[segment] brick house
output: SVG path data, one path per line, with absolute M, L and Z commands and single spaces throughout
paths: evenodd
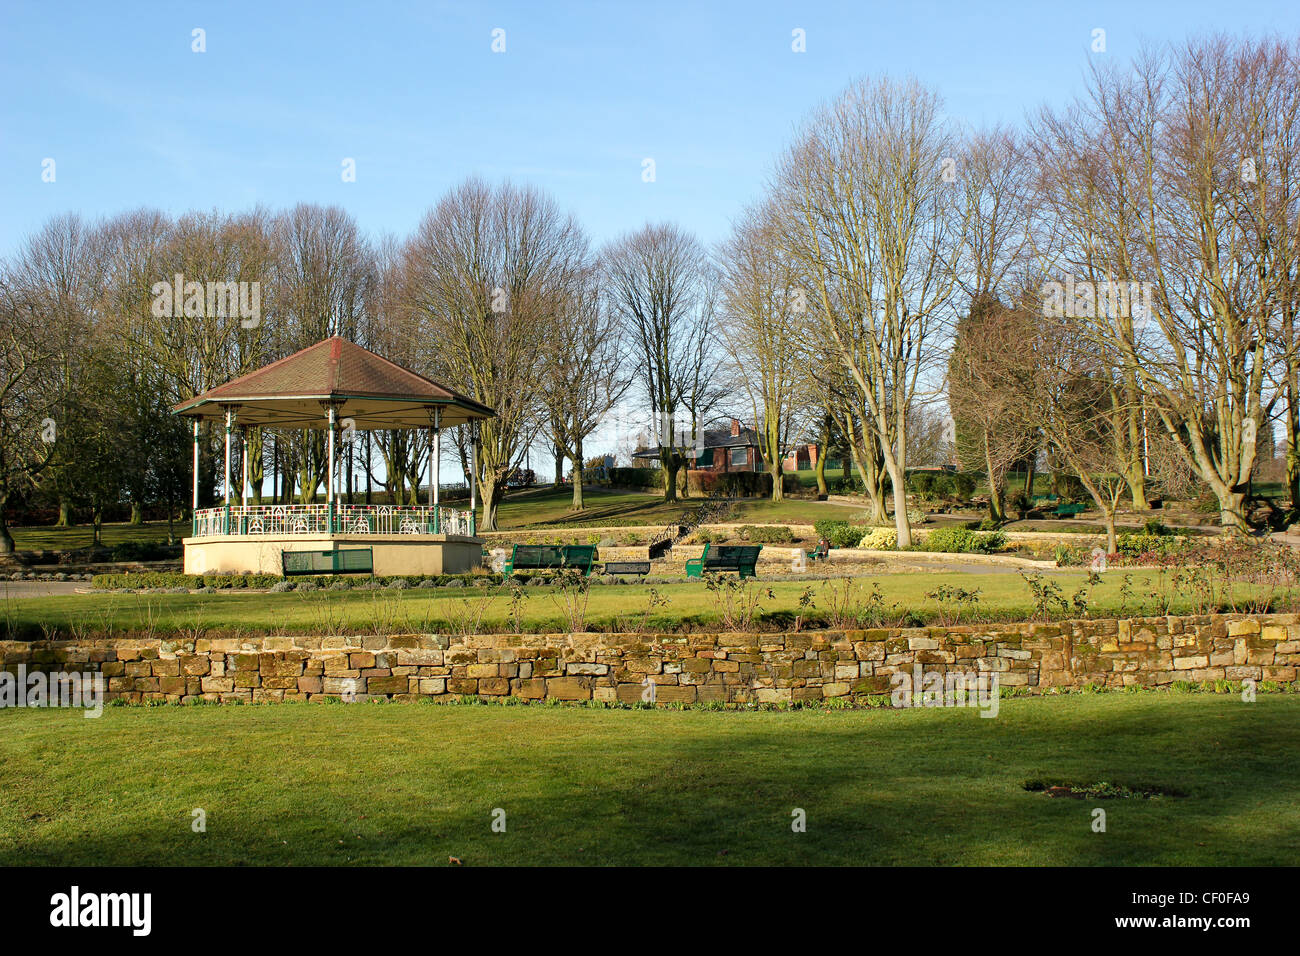
M 784 472 L 792 472 L 812 469 L 816 467 L 818 459 L 818 445 L 814 442 L 798 445 L 783 459 L 782 468 Z
M 705 429 L 702 453 L 691 468 L 719 473 L 744 471 L 759 472 L 764 470 L 756 432 L 752 429 L 742 426 L 738 419 L 732 419 L 729 428 Z M 631 456 L 634 467 L 659 468 L 659 447 L 636 450 Z

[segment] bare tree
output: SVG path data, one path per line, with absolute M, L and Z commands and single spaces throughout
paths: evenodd
M 956 283 L 957 257 L 961 249 L 960 195 L 955 186 L 956 144 L 941 115 L 939 97 L 917 83 L 859 82 L 817 113 L 779 165 L 775 180 L 776 200 L 785 216 L 787 247 L 821 302 L 819 329 L 828 353 L 845 371 L 871 429 L 876 432 L 895 494 L 895 523 L 900 547 L 911 546 L 911 531 L 903 492 L 908 458 L 907 412 L 921 397 L 939 355 L 946 315 Z
M 960 322 L 949 365 L 949 403 L 956 426 L 956 438 L 964 467 L 977 460 L 981 463 L 989 488 L 989 517 L 998 522 L 1008 518 L 1005 500 L 1007 476 L 1013 466 L 1023 461 L 1039 447 L 1036 428 L 1026 426 L 1022 410 L 1028 398 L 1019 385 L 1034 373 L 1031 356 L 1017 346 L 1026 330 L 1023 318 L 989 297 L 974 302 L 971 314 Z
M 557 325 L 548 339 L 546 384 L 544 392 L 556 448 L 572 465 L 573 511 L 583 510 L 584 443 L 627 392 L 633 379 L 626 369 L 626 355 L 620 339 L 621 326 L 603 298 L 600 271 L 592 267 L 575 273 L 571 287 L 563 296 L 555 318 Z
M 1218 36 L 1173 50 L 1144 52 L 1131 70 L 1095 69 L 1086 99 L 1062 111 L 1044 111 L 1034 125 L 1043 196 L 1057 225 L 1065 280 L 1043 296 L 1052 310 L 1065 312 L 1137 383 L 1165 431 L 1217 497 L 1224 528 L 1246 530 L 1245 497 L 1257 455 L 1257 436 L 1274 398 L 1264 395 L 1279 304 L 1295 294 L 1293 276 L 1269 245 L 1278 238 L 1276 204 L 1294 200 L 1293 188 L 1275 185 L 1294 178 L 1294 136 L 1281 136 L 1264 120 L 1276 109 L 1294 112 L 1294 44 L 1274 40 L 1236 43 Z
M 720 249 L 722 288 L 721 336 L 740 392 L 747 396 L 758 440 L 759 452 L 772 479 L 772 500 L 783 500 L 782 462 L 793 441 L 795 430 L 805 423 L 800 401 L 805 392 L 806 367 L 801 360 L 801 313 L 806 312 L 806 291 L 797 284 L 797 277 L 778 241 L 779 223 L 769 208 L 761 207 L 748 211 L 738 223 L 733 236 Z
M 510 479 L 546 418 L 540 390 L 545 380 L 545 338 L 556 330 L 566 295 L 589 256 L 587 239 L 577 223 L 540 191 L 470 179 L 450 191 L 426 216 L 405 250 L 406 300 L 414 314 L 424 352 L 424 368 L 498 413 L 480 424 L 477 482 L 482 494 L 484 531 L 496 529 L 497 511 Z
M 1117 552 L 1116 513 L 1121 499 L 1128 486 L 1123 468 L 1128 458 L 1127 446 L 1115 436 L 1126 420 L 1122 389 L 1114 387 L 1115 364 L 1112 357 L 1097 347 L 1087 336 L 1079 336 L 1073 322 L 1065 317 L 1034 317 L 1037 297 L 1024 298 L 1016 335 L 1017 347 L 1033 357 L 1032 365 L 1004 366 L 1004 373 L 1018 378 L 1016 391 L 1025 398 L 1019 412 L 1024 425 L 1041 430 L 1044 439 L 1078 477 L 1100 511 L 1107 531 L 1108 554 Z
M 659 442 L 659 462 L 665 473 L 665 501 L 677 501 L 677 472 L 687 464 L 692 443 L 702 440 L 704 416 L 717 399 L 715 380 L 718 362 L 712 352 L 710 331 L 716 284 L 703 249 L 695 238 L 671 225 L 649 225 L 612 243 L 601 255 L 612 307 L 630 342 L 631 360 L 639 364 L 635 374 L 651 412 Z
M 35 486 L 53 459 L 57 437 L 57 416 L 66 392 L 67 378 L 60 374 L 61 356 L 69 343 L 50 326 L 36 294 L 26 287 L 23 277 L 8 268 L 0 277 L 0 554 L 13 554 L 15 545 L 5 520 L 5 508 L 15 494 Z

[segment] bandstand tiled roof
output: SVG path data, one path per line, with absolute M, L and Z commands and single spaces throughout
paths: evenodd
M 325 428 L 328 405 L 336 405 L 338 421 L 351 420 L 356 430 L 426 427 L 432 425 L 434 409 L 440 409 L 440 425 L 448 427 L 496 415 L 492 409 L 403 367 L 337 335 L 203 393 L 172 408 L 175 414 L 209 420 L 224 420 L 227 407 L 234 407 L 239 425 L 287 428 Z

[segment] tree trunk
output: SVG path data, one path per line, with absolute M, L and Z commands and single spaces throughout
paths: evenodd
M 563 464 L 565 460 L 563 449 L 557 444 L 554 448 L 555 464 L 555 471 L 554 486 L 558 488 L 563 482 Z
M 1102 509 L 1107 536 L 1107 554 L 1112 555 L 1118 553 L 1117 534 L 1114 509 L 1106 509 Z
M 1296 370 L 1288 367 L 1286 387 L 1286 456 L 1285 460 L 1287 488 L 1292 512 L 1300 511 L 1300 397 L 1297 393 Z
M 8 497 L 8 493 L 0 494 L 0 554 L 7 555 L 13 554 L 15 550 L 15 542 L 9 530 L 5 516 L 5 510 Z
M 907 503 L 904 473 L 905 469 L 891 462 L 888 467 L 891 480 L 894 508 L 895 525 L 897 532 L 897 549 L 902 550 L 912 547 L 912 538 L 910 524 L 907 512 Z
M 769 465 L 769 471 L 773 480 L 773 487 L 771 499 L 778 502 L 784 500 L 782 462 L 780 458 L 775 458 L 773 462 Z
M 1143 463 L 1143 437 L 1141 415 L 1143 410 L 1130 406 L 1127 417 L 1127 424 L 1129 448 L 1128 467 L 1125 476 L 1130 492 L 1132 504 L 1135 511 L 1145 511 L 1150 509 L 1145 486 L 1146 478 Z
M 61 495 L 59 498 L 59 514 L 55 526 L 67 528 L 75 526 L 75 523 L 70 502 Z
M 138 500 L 132 500 L 131 505 L 129 524 L 136 526 L 143 524 L 143 514 L 142 503 Z
M 828 486 L 825 475 L 826 465 L 825 466 L 826 457 L 825 453 L 826 443 L 819 443 L 818 450 L 818 456 L 815 468 L 815 474 L 818 494 L 822 496 L 828 495 Z
M 368 506 L 372 504 L 373 487 L 372 474 L 373 461 L 372 442 L 372 433 L 368 430 L 365 435 L 366 454 L 365 471 L 366 480 L 365 497 L 365 502 Z
M 103 513 L 102 506 L 96 505 L 93 510 L 92 517 L 92 547 L 98 547 L 102 546 L 102 527 Z
M 1226 488 L 1222 491 L 1216 490 L 1216 495 L 1220 504 L 1220 519 L 1222 528 L 1227 532 L 1245 534 L 1249 533 L 1251 529 L 1245 517 L 1244 503 L 1246 496 L 1245 492 Z
M 677 468 L 672 455 L 661 456 L 661 467 L 664 471 L 664 502 L 674 502 L 678 501 L 677 490 Z
M 584 510 L 583 490 L 584 470 L 581 449 L 581 444 L 578 453 L 573 460 L 573 497 L 572 510 L 579 511 Z
M 1034 483 L 1036 475 L 1036 467 L 1037 453 L 1035 452 L 1028 457 L 1026 464 L 1026 475 L 1023 489 L 1023 493 L 1027 498 L 1031 498 L 1034 493 Z
M 851 450 L 851 458 L 853 466 L 857 470 L 869 500 L 870 521 L 874 525 L 884 525 L 888 523 L 888 514 L 885 504 L 885 496 L 881 472 L 874 460 L 863 461 L 856 450 Z
M 992 460 L 992 456 L 988 441 L 987 431 L 984 438 L 986 471 L 989 488 L 989 510 L 990 518 L 996 522 L 1004 522 L 1006 518 L 1005 493 L 1004 480 L 997 475 Z
M 502 497 L 503 485 L 496 478 L 478 481 L 482 499 L 483 519 L 477 530 L 490 531 L 497 530 L 498 509 Z

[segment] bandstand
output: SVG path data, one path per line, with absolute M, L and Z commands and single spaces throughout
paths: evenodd
M 464 573 L 480 565 L 483 540 L 475 535 L 475 483 L 471 480 L 469 511 L 446 508 L 439 501 L 441 430 L 450 427 L 476 428 L 478 420 L 495 416 L 493 410 L 340 337 L 333 337 L 176 405 L 173 412 L 193 419 L 194 453 L 193 517 L 192 534 L 183 541 L 185 573 L 282 573 L 284 552 L 370 552 L 375 575 Z M 340 426 L 350 439 L 367 430 L 428 429 L 430 436 L 428 504 L 415 506 L 351 504 L 339 501 L 336 489 Z M 246 444 L 247 429 L 258 426 L 273 429 L 326 429 L 328 461 L 325 502 L 304 504 L 249 504 L 248 457 L 244 455 L 239 496 L 232 496 L 231 454 L 233 440 Z M 199 431 L 203 422 L 225 425 L 224 503 L 219 507 L 199 509 Z M 471 436 L 471 475 L 476 469 L 476 443 Z

